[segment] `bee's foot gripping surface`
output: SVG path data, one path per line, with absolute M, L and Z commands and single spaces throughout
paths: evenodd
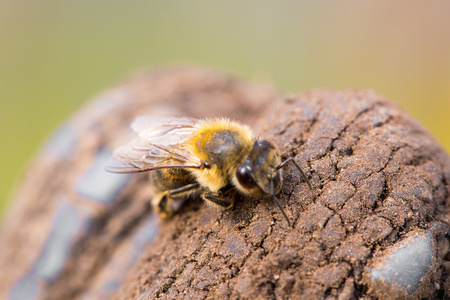
M 224 209 L 228 209 L 226 210 L 233 208 L 234 204 L 234 198 L 228 198 L 220 195 L 216 193 L 209 192 L 205 192 L 202 196 L 202 198 L 209 204 L 213 204 L 211 205 Z
M 154 197 L 152 201 L 152 205 L 153 207 L 154 213 L 158 214 L 161 218 L 166 219 L 173 217 L 174 213 L 173 205 L 173 201 L 171 197 L 170 196 L 169 191 L 167 191 L 163 193 Z

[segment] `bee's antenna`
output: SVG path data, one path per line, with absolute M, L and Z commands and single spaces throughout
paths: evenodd
M 312 186 L 309 180 L 301 168 L 297 163 L 292 157 L 291 157 L 287 159 L 279 165 L 276 168 L 277 171 L 282 168 L 290 161 L 292 161 L 301 174 L 304 179 L 308 185 L 311 190 L 312 190 Z
M 277 205 L 281 211 L 287 222 L 289 227 L 292 227 L 289 219 L 285 212 L 280 203 L 276 197 L 273 192 L 273 180 L 271 177 L 270 184 L 270 194 L 273 200 Z

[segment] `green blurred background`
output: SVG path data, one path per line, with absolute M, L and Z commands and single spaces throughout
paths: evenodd
M 317 87 L 344 88 L 369 88 L 399 103 L 430 130 L 445 147 L 449 150 L 450 108 L 450 5 L 449 1 L 318 1 L 136 1 L 19 1 L 5 0 L 0 2 L 0 136 L 1 140 L 0 171 L 0 213 L 4 211 L 14 187 L 30 160 L 53 130 L 93 96 L 132 73 L 143 68 L 178 63 L 190 63 L 226 71 L 245 78 L 269 82 L 286 92 L 296 92 Z

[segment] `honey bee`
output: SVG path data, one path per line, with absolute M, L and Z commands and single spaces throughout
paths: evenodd
M 233 208 L 235 195 L 239 193 L 256 198 L 269 196 L 277 204 L 290 227 L 291 223 L 276 196 L 280 192 L 282 185 L 282 174 L 281 170 L 288 162 L 292 162 L 312 190 L 311 184 L 303 171 L 294 159 L 289 158 L 282 162 L 280 152 L 276 144 L 271 141 L 257 138 L 249 127 L 225 118 L 206 119 L 200 120 L 187 117 L 169 117 L 143 116 L 135 119 L 130 127 L 140 135 L 128 144 L 115 150 L 106 168 L 107 171 L 118 173 L 130 173 L 152 171 L 151 176 L 154 183 L 155 196 L 152 202 L 154 210 L 163 218 L 172 216 L 174 212 L 173 203 L 174 199 L 187 196 L 195 193 L 200 194 L 207 204 L 226 209 Z

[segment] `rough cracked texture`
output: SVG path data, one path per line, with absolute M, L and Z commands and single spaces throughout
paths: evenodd
M 7 295 L 20 279 L 38 274 L 41 249 L 46 249 L 52 218 L 60 197 L 66 197 L 88 221 L 68 242 L 66 257 L 59 272 L 54 271 L 36 295 L 42 298 L 105 298 L 103 286 L 109 273 L 120 272 L 128 274 L 108 290 L 117 299 L 219 299 L 314 299 L 327 298 L 334 299 L 411 297 L 429 296 L 439 299 L 450 289 L 447 226 L 450 221 L 450 158 L 426 130 L 393 103 L 369 91 L 347 91 L 315 90 L 288 97 L 280 96 L 270 88 L 246 83 L 203 70 L 175 69 L 138 77 L 109 93 L 120 98 L 105 109 L 101 106 L 111 98 L 103 97 L 73 119 L 83 140 L 76 140 L 69 168 L 65 167 L 55 179 L 53 174 L 35 176 L 36 169 L 50 165 L 53 171 L 63 162 L 42 153 L 25 180 L 18 194 L 12 216 L 4 224 L 0 242 L 7 246 L 0 250 L 0 268 L 9 272 L 0 274 L 0 296 Z M 84 180 L 87 170 L 92 170 L 100 149 L 109 149 L 125 141 L 129 135 L 125 129 L 134 116 L 155 111 L 186 114 L 193 116 L 228 116 L 251 125 L 262 137 L 274 140 L 279 145 L 283 158 L 294 157 L 305 171 L 313 186 L 312 192 L 293 166 L 289 164 L 284 170 L 284 182 L 280 201 L 295 228 L 288 228 L 282 215 L 272 201 L 237 196 L 235 210 L 221 212 L 207 207 L 197 199 L 186 202 L 177 216 L 167 221 L 151 220 L 145 232 L 157 226 L 157 233 L 143 243 L 134 267 L 118 268 L 132 252 L 133 237 L 150 213 L 147 200 L 150 196 L 146 175 L 135 176 L 120 190 L 100 193 L 89 185 L 96 173 Z M 407 258 L 421 257 L 423 248 L 428 255 L 410 272 Z M 98 199 L 94 204 L 85 199 Z

